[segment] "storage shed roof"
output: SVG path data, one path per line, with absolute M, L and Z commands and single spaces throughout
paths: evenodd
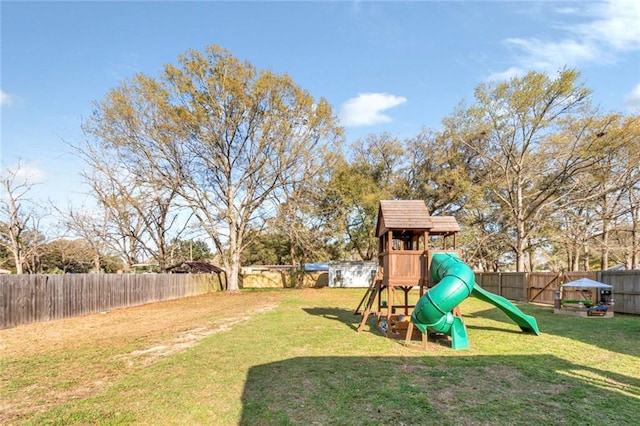
M 224 270 L 216 266 L 206 262 L 192 261 L 186 261 L 172 266 L 166 269 L 168 272 L 177 273 L 215 273 L 219 274 L 224 272 Z

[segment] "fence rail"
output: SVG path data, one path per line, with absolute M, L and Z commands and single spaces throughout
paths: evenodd
M 216 274 L 100 274 L 28 275 L 0 275 L 0 329 L 13 327 L 18 325 L 95 313 L 126 307 L 202 294 L 222 289 L 221 277 Z

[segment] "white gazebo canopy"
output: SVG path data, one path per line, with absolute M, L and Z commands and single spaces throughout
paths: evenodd
M 576 288 L 593 288 L 608 289 L 612 289 L 614 286 L 610 285 L 586 278 L 582 278 L 565 284 L 563 284 L 559 287 Z

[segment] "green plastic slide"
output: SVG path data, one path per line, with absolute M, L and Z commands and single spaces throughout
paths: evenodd
M 501 310 L 515 323 L 520 327 L 523 332 L 531 332 L 537 335 L 540 334 L 536 320 L 533 316 L 527 315 L 525 314 L 508 300 L 503 297 L 487 291 L 475 284 L 472 295 L 479 299 L 492 304 Z
M 431 331 L 451 336 L 453 349 L 466 349 L 469 345 L 465 326 L 461 318 L 453 315 L 451 311 L 466 298 L 472 295 L 499 308 L 524 331 L 539 334 L 537 323 L 534 317 L 525 314 L 509 301 L 502 297 L 484 290 L 475 283 L 475 275 L 470 267 L 453 253 L 435 253 L 432 258 L 431 264 L 432 278 L 437 284 L 426 292 L 418 301 L 411 316 L 411 320 L 422 333 Z

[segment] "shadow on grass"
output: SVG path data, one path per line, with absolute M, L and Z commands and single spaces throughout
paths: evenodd
M 318 316 L 343 323 L 356 332 L 363 316 L 354 314 L 353 311 L 343 309 L 345 308 L 331 307 L 333 308 L 302 308 L 305 312 L 311 315 Z M 382 337 L 386 337 L 383 331 L 378 328 L 376 324 L 376 314 L 371 314 L 367 321 L 367 328 L 362 332 L 372 332 Z M 503 328 L 488 326 L 467 326 L 469 329 L 492 330 L 500 332 L 518 334 L 523 333 L 519 330 L 512 330 L 507 328 Z M 432 343 L 447 347 L 451 346 L 450 338 L 445 337 L 439 338 L 437 334 L 430 335 L 429 340 Z M 421 338 L 420 333 L 416 330 L 414 333 L 414 341 L 420 342 Z M 400 340 L 404 341 L 404 337 Z
M 535 316 L 541 333 L 559 336 L 595 346 L 604 349 L 627 355 L 640 356 L 640 316 L 617 314 L 612 318 L 602 318 L 598 317 L 588 318 L 568 316 L 553 313 L 553 308 L 523 303 L 516 303 L 516 306 L 526 314 Z M 493 308 L 470 313 L 469 317 L 476 317 L 514 324 L 502 311 L 497 308 Z M 467 323 L 467 328 L 476 328 L 471 326 Z
M 311 315 L 318 316 L 343 323 L 354 330 L 357 330 L 361 320 L 361 315 L 357 315 L 351 310 L 347 310 L 343 308 L 334 307 L 330 308 L 320 308 L 316 307 L 314 308 L 302 308 L 305 312 Z M 368 318 L 375 317 L 375 315 L 372 315 Z
M 625 424 L 640 408 L 640 379 L 573 364 L 551 355 L 525 356 L 411 357 L 299 357 L 251 367 L 243 391 L 241 425 L 295 424 L 352 425 L 426 424 L 433 425 L 464 424 L 587 424 L 596 419 L 598 424 Z

